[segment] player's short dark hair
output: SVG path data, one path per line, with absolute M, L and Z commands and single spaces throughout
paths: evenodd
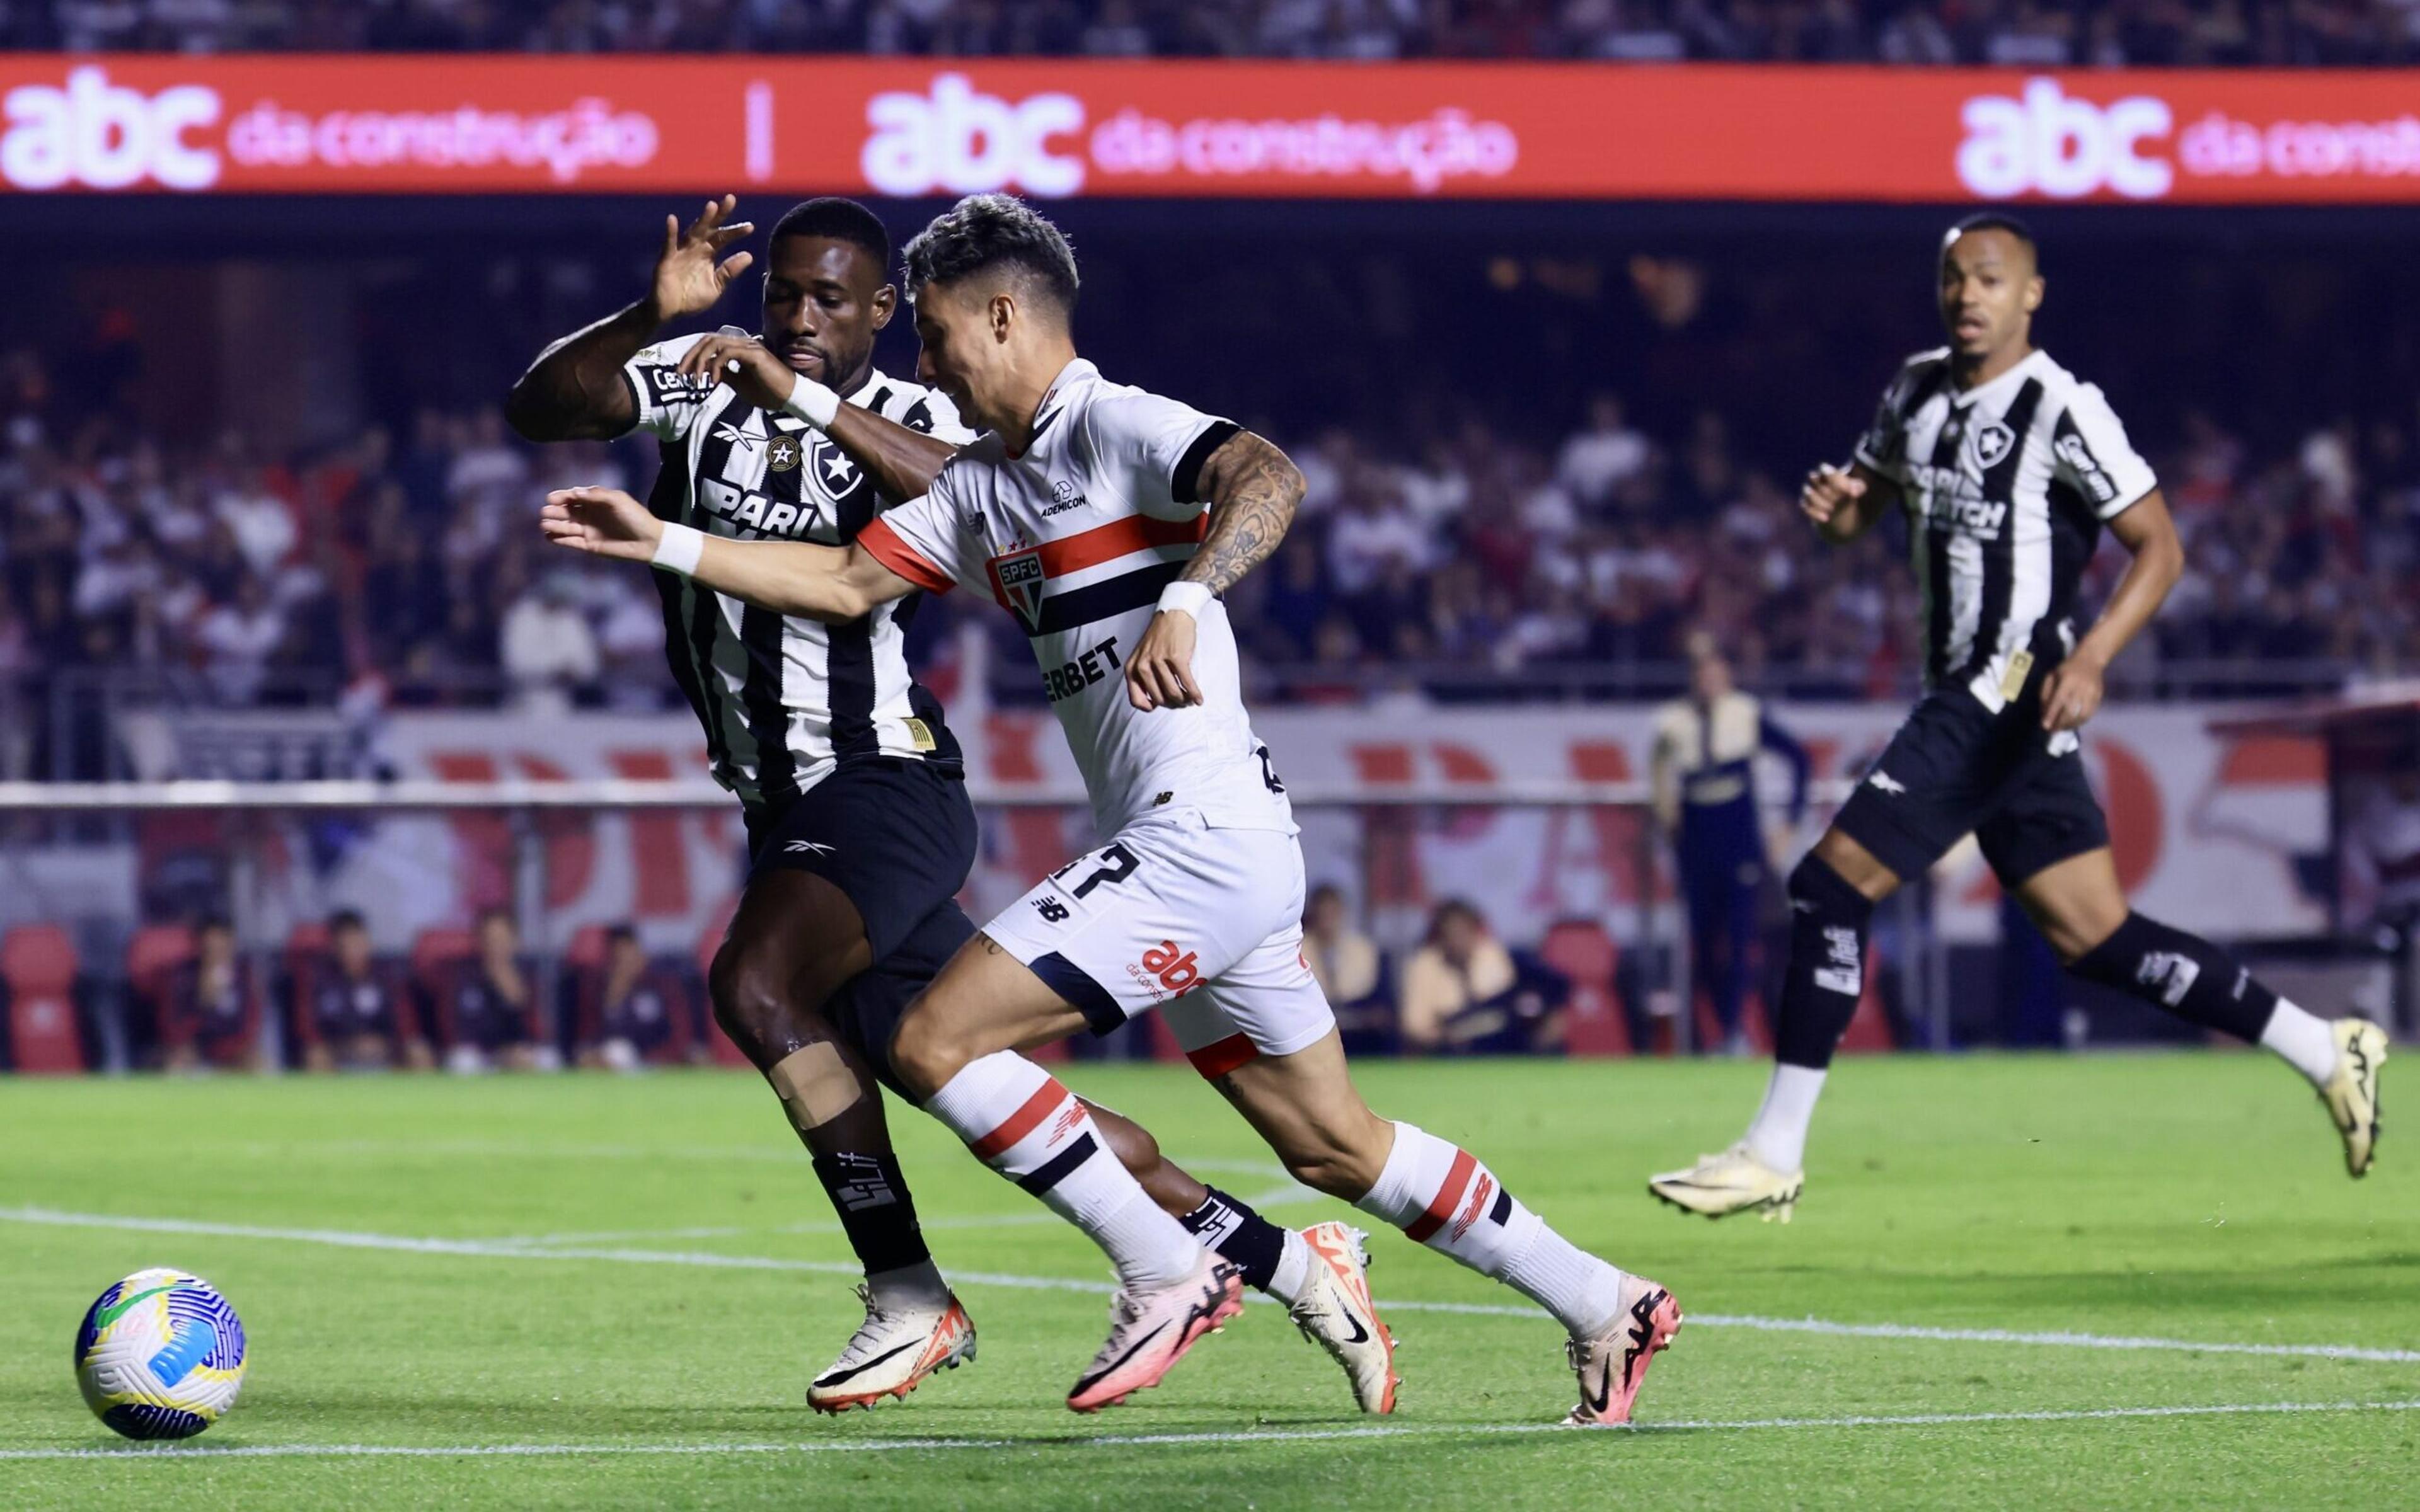
M 2021 219 L 2004 211 L 1992 210 L 1975 213 L 1960 220 L 1952 225 L 1943 239 L 1943 248 L 1969 233 L 1994 230 L 2008 234 L 2026 247 L 2039 265 L 2039 243 L 2030 226 Z
M 801 202 L 783 213 L 773 226 L 768 242 L 768 248 L 789 236 L 813 236 L 842 241 L 861 248 L 885 275 L 891 267 L 893 248 L 888 229 L 874 212 L 859 202 L 841 196 L 821 196 Z
M 613 925 L 607 929 L 604 938 L 609 946 L 626 942 L 636 943 L 638 939 L 637 932 L 632 924 L 625 922 Z
M 1067 238 L 1052 224 L 1018 198 L 1003 193 L 968 195 L 908 241 L 903 252 L 905 284 L 911 299 L 924 285 L 951 284 L 982 272 L 1004 272 L 1057 306 L 1063 315 L 1073 313 L 1080 287 L 1076 260 Z
M 327 927 L 331 933 L 349 930 L 366 929 L 365 920 L 363 915 L 357 910 L 347 908 L 334 911 L 327 919 Z

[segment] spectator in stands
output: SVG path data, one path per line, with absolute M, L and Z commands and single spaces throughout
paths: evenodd
M 266 1069 L 260 1037 L 257 985 L 247 964 L 240 959 L 232 927 L 225 918 L 208 918 L 196 927 L 194 958 L 178 970 L 168 990 L 163 1037 L 169 1072 L 189 1072 L 209 1069 Z
M 1616 490 L 1645 471 L 1653 459 L 1653 448 L 1645 435 L 1629 425 L 1623 402 L 1619 395 L 1603 392 L 1590 399 L 1588 427 L 1565 440 L 1558 456 L 1556 479 L 1587 508 L 1600 511 L 1609 505 Z
M 1434 1054 L 1455 1048 L 1453 1021 L 1471 1008 L 1493 1000 L 1514 989 L 1519 975 L 1510 951 L 1491 934 L 1481 915 L 1467 902 L 1449 899 L 1434 910 L 1424 943 L 1412 954 L 1404 972 L 1398 1016 L 1404 1051 L 1409 1054 Z
M 1383 959 L 1374 943 L 1353 924 L 1344 894 L 1333 884 L 1322 884 L 1311 891 L 1303 921 L 1303 955 L 1328 1001 L 1341 1011 L 1369 1004 L 1383 995 Z
M 676 988 L 657 970 L 632 927 L 624 923 L 610 930 L 598 995 L 596 1040 L 581 1051 L 581 1066 L 631 1072 L 672 1041 L 675 1032 L 674 1014 L 679 1000 Z
M 527 964 L 520 955 L 518 928 L 508 910 L 494 907 L 482 913 L 477 922 L 477 951 L 454 985 L 450 1014 L 451 1042 L 446 1046 L 447 1068 L 458 1072 L 474 1072 L 497 1068 L 524 1071 L 559 1069 L 561 1056 L 542 1036 L 536 992 Z
M 558 715 L 570 709 L 572 687 L 594 681 L 601 665 L 597 640 L 579 599 L 579 579 L 568 571 L 550 570 L 533 590 L 522 594 L 504 613 L 501 626 L 500 660 L 514 688 L 519 711 L 537 715 Z M 660 638 L 660 618 L 655 626 Z
M 379 964 L 363 915 L 343 909 L 330 918 L 327 966 L 303 1007 L 309 1017 L 305 1068 L 315 1071 L 366 1071 L 396 1068 L 427 1069 L 434 1062 L 429 1045 L 411 1018 L 396 975 Z

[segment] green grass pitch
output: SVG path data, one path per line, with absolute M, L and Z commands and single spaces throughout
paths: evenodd
M 1391 1420 L 1360 1418 L 1329 1363 L 1264 1304 L 1202 1344 L 1162 1387 L 1094 1420 L 1067 1413 L 1063 1394 L 1105 1331 L 1105 1266 L 1096 1251 L 910 1111 L 893 1115 L 937 1254 L 955 1273 L 981 1334 L 980 1361 L 877 1412 L 815 1419 L 802 1389 L 856 1323 L 844 1244 L 770 1096 L 748 1075 L 22 1082 L 0 1085 L 0 1500 L 8 1507 L 1193 1506 L 2413 1505 L 2420 1490 L 2420 1151 L 2388 1136 L 2375 1175 L 2350 1182 L 2322 1112 L 2292 1074 L 2264 1057 L 2216 1053 L 2087 1058 L 1909 1057 L 1844 1061 L 1817 1126 L 1807 1197 L 1792 1226 L 1685 1218 L 1651 1201 L 1643 1176 L 1730 1139 L 1760 1092 L 1764 1068 L 1747 1063 L 1378 1064 L 1360 1073 L 1373 1105 L 1466 1143 L 1576 1242 L 1672 1286 L 1692 1318 L 1643 1394 L 1637 1432 L 1551 1429 L 1574 1397 L 1553 1323 L 1391 1231 L 1373 1239 L 1375 1288 L 1402 1342 L 1403 1403 Z M 152 1263 L 190 1268 L 225 1288 L 249 1325 L 252 1371 L 236 1412 L 189 1447 L 121 1445 L 80 1404 L 68 1356 L 80 1312 L 108 1281 Z M 1070 1084 L 1144 1118 L 1177 1157 L 1297 1227 L 1347 1210 L 1293 1188 L 1232 1113 L 1182 1068 L 1072 1069 Z

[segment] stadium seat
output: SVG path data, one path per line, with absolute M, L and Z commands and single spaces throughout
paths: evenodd
M 1599 920 L 1563 919 L 1550 927 L 1541 941 L 1538 954 L 1545 965 L 1567 979 L 1571 985 L 1566 1046 L 1571 1056 L 1623 1056 L 1634 1052 L 1616 983 L 1621 956 L 1619 947 Z
M 142 1058 L 141 1045 L 148 1040 L 164 1051 L 169 1035 L 169 996 L 178 973 L 193 960 L 197 947 L 194 930 L 183 922 L 144 925 L 130 938 L 125 958 L 126 1001 L 130 1018 L 137 1020 L 141 1027 L 132 1030 L 137 1046 L 136 1059 Z
M 8 1040 L 12 1068 L 20 1072 L 70 1073 L 86 1069 L 76 1027 L 73 993 L 79 968 L 78 956 L 67 933 L 55 925 L 37 924 L 18 927 L 0 938 L 0 980 L 7 986 Z

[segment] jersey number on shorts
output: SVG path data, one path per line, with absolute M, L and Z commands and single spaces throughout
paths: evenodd
M 1138 864 L 1137 858 L 1121 843 L 1113 843 L 1095 854 L 1100 864 L 1084 881 L 1070 889 L 1072 897 L 1080 901 L 1100 885 L 1121 883 L 1133 873 Z M 1051 874 L 1053 880 L 1063 879 L 1080 865 L 1086 857 L 1079 857 Z

